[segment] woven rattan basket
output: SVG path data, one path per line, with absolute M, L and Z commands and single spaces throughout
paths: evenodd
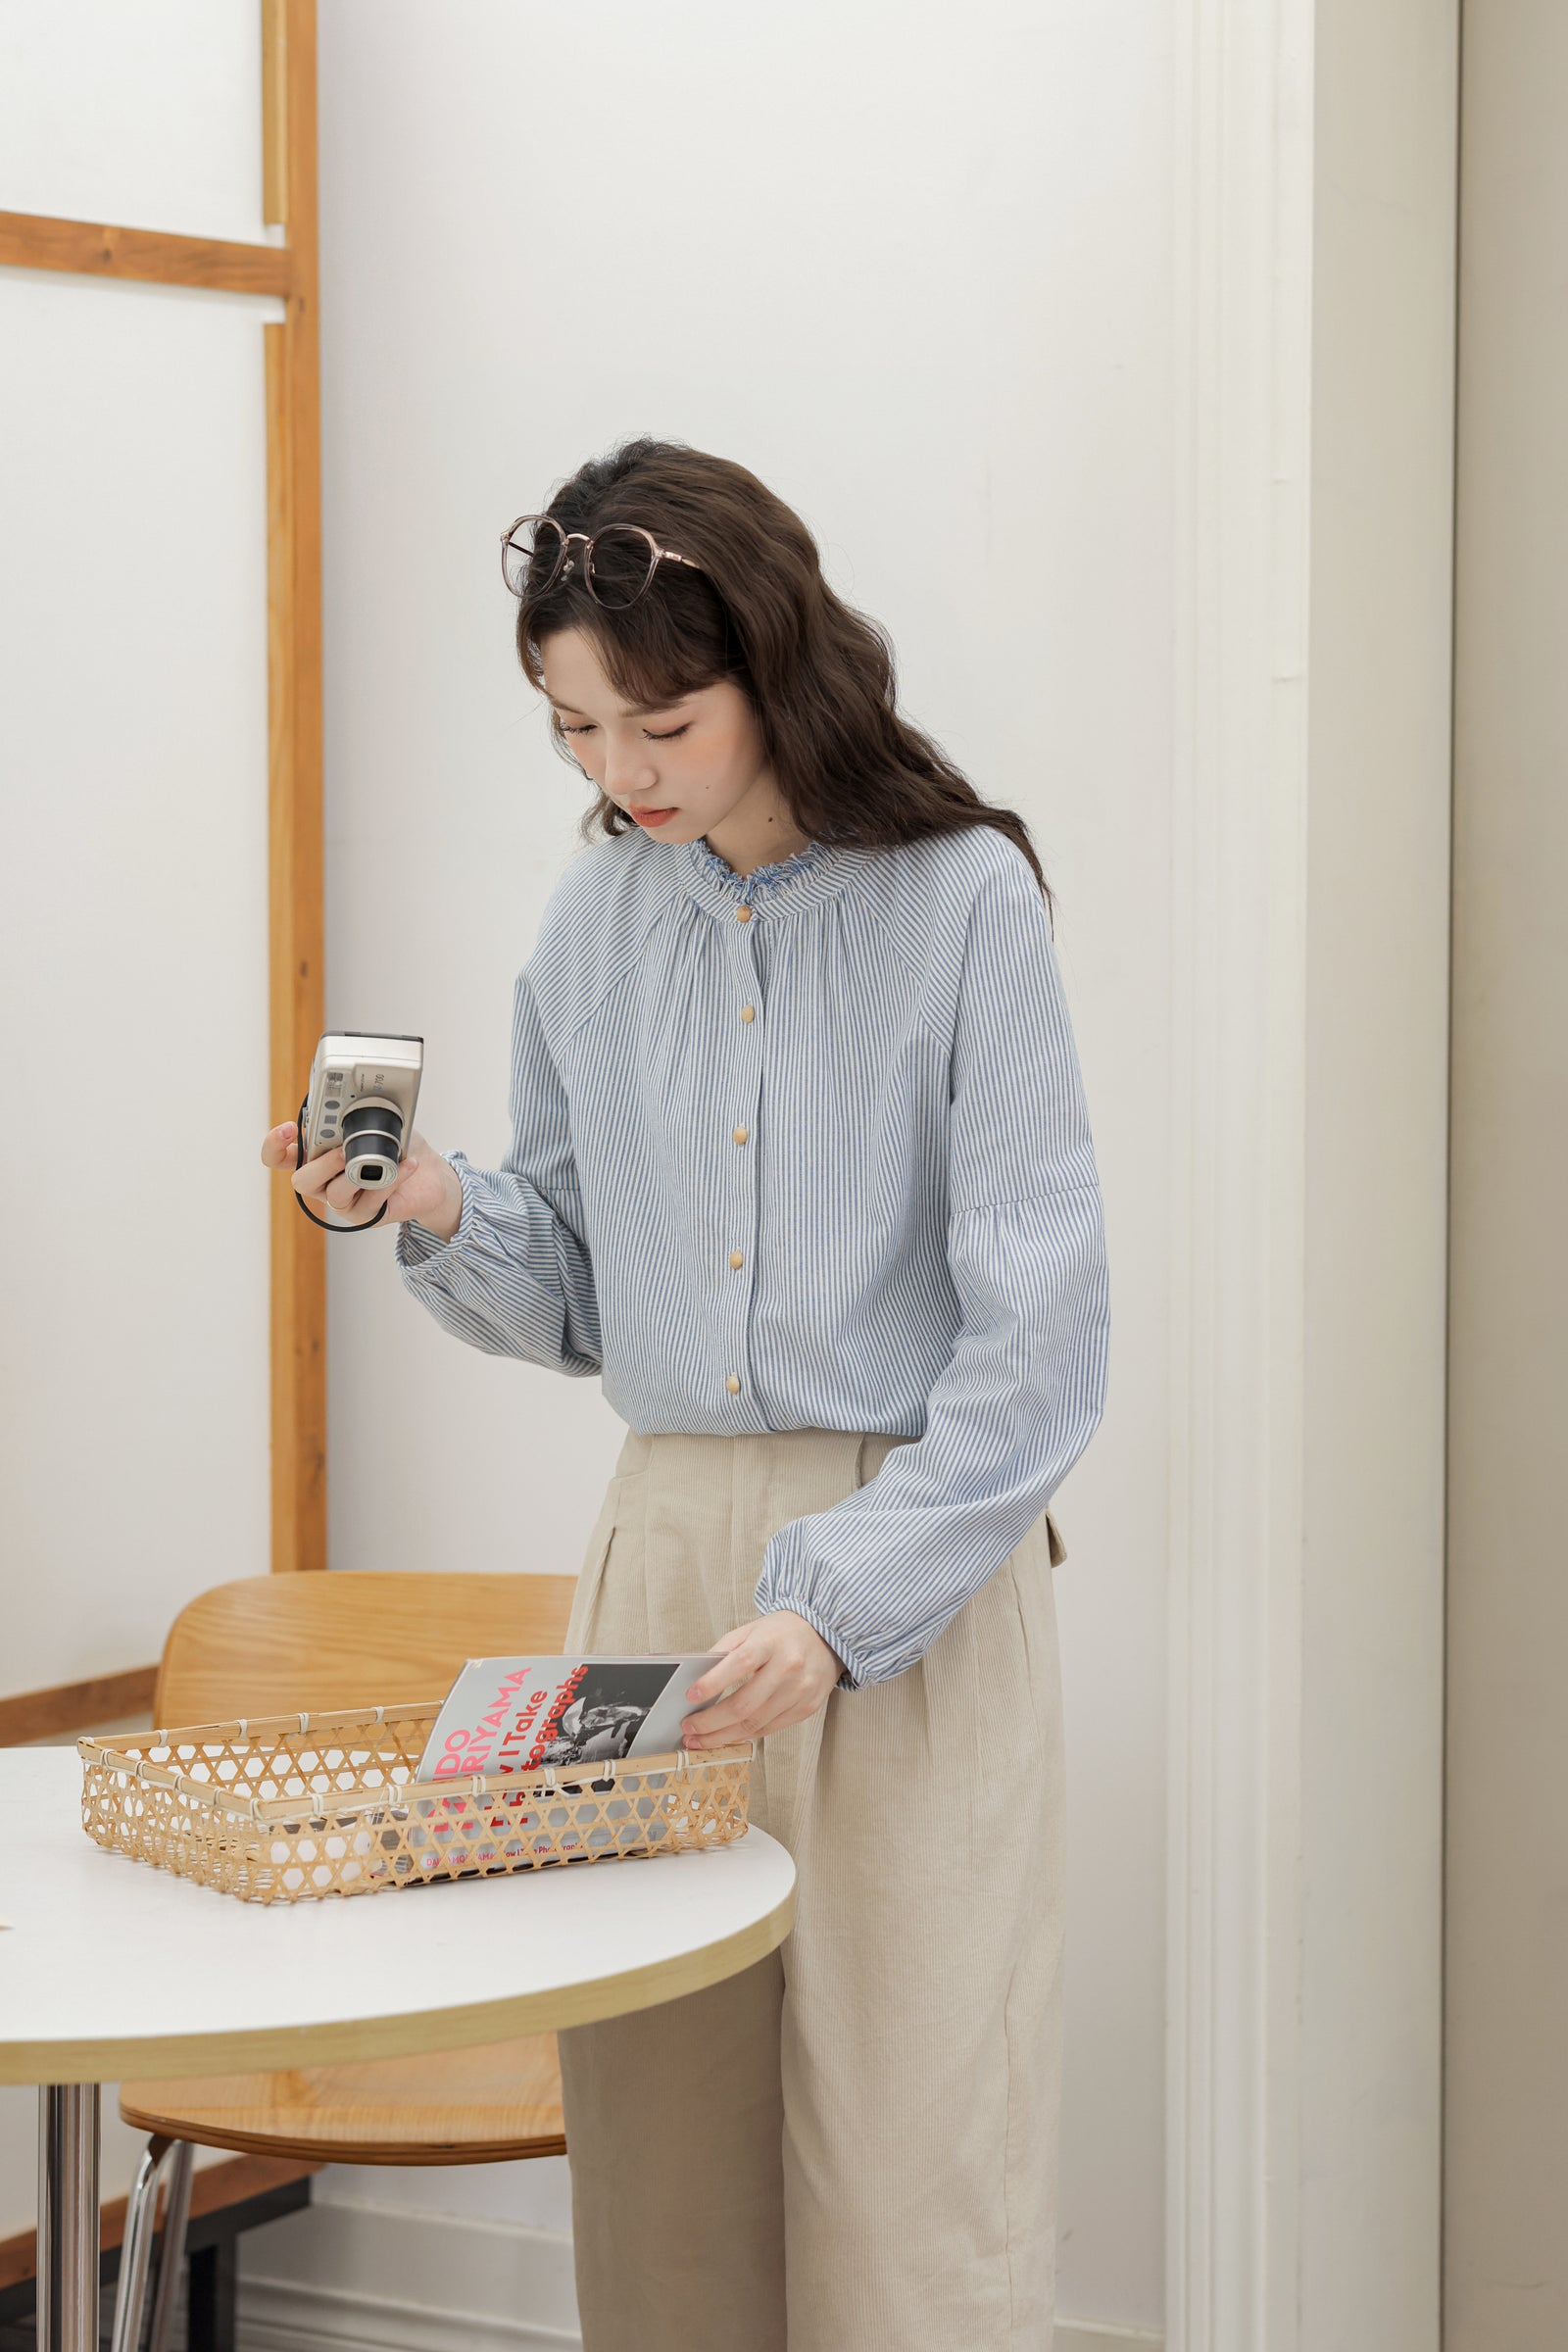
M 441 1702 L 431 1702 L 368 1710 L 290 1715 L 77 1741 L 83 1764 L 82 1826 L 97 1843 L 246 1899 L 267 1902 L 371 1893 L 441 1879 L 536 1869 L 558 1863 L 675 1853 L 730 1842 L 747 1833 L 751 1746 L 541 1770 L 531 1774 L 418 1783 L 412 1778 Z

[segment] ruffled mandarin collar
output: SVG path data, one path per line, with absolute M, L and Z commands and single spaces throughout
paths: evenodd
M 836 896 L 864 853 L 812 839 L 792 856 L 760 865 L 744 877 L 736 873 L 703 837 L 671 849 L 682 883 L 690 895 L 713 912 L 731 914 L 740 903 L 753 906 L 760 915 L 783 915 L 808 910 Z

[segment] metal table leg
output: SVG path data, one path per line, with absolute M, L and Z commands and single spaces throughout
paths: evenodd
M 185 2267 L 185 2242 L 191 2203 L 194 2150 L 190 2142 L 175 2142 L 170 2157 L 170 2182 L 162 2251 L 154 2295 L 147 2352 L 170 2352 L 174 2314 Z
M 40 2086 L 36 2336 L 38 2352 L 97 2352 L 99 2314 L 99 2190 L 100 2090 L 96 2083 Z

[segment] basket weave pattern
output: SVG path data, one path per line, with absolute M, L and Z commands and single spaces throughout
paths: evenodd
M 460 1875 L 496 1875 L 576 1861 L 678 1853 L 732 1841 L 747 1833 L 751 1746 L 516 1773 L 417 1783 L 413 1776 L 441 1703 L 433 1702 L 381 1709 L 295 1715 L 77 1741 L 83 1764 L 82 1826 L 97 1843 L 252 1901 L 270 1902 L 376 1892 Z

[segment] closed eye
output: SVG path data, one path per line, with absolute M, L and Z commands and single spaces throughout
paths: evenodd
M 654 741 L 667 741 L 676 740 L 690 730 L 691 722 L 683 722 L 679 727 L 662 732 L 644 729 L 646 739 Z M 561 720 L 559 724 L 560 732 L 567 736 L 582 735 L 596 730 L 592 722 L 576 725 Z

